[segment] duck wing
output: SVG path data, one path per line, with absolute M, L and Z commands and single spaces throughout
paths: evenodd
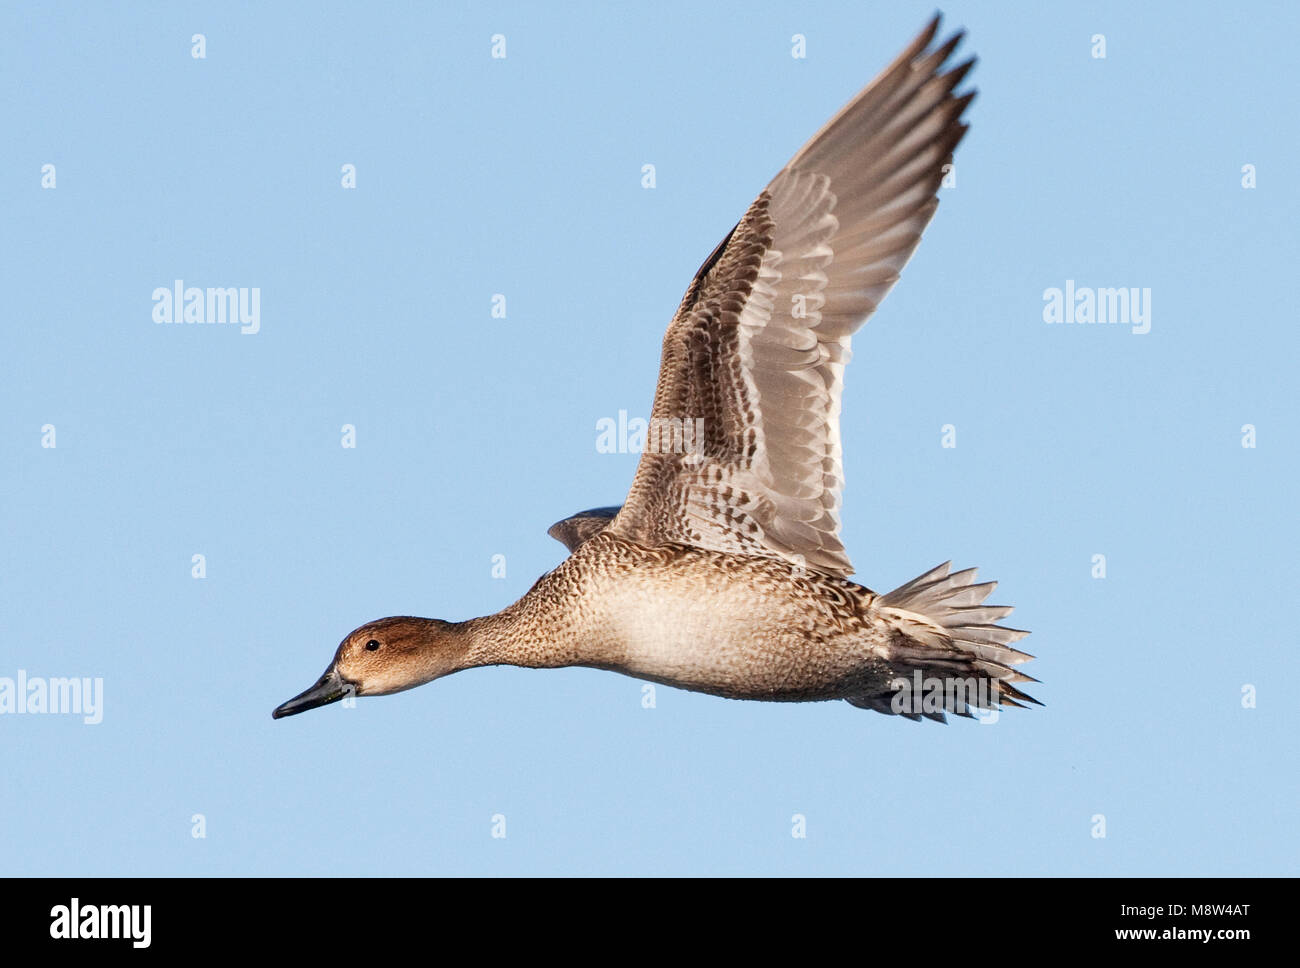
M 605 529 L 621 508 L 617 506 L 585 510 L 557 522 L 548 529 L 548 534 L 566 546 L 571 553 L 595 534 Z
M 842 477 L 839 421 L 843 371 L 850 357 L 850 338 L 891 290 L 938 206 L 936 194 L 954 149 L 968 127 L 959 119 L 974 95 L 953 93 L 975 60 L 944 70 L 961 34 L 931 48 L 940 24 L 937 16 L 886 69 L 817 133 L 769 184 L 696 274 L 666 334 L 649 431 L 627 502 L 609 526 L 611 532 L 644 545 L 684 544 L 712 550 L 783 558 L 829 575 L 848 576 L 853 568 L 838 535 Z

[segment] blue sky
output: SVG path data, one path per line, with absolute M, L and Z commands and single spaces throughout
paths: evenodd
M 937 216 L 899 285 L 857 339 L 844 402 L 844 537 L 863 584 L 883 592 L 948 558 L 1001 582 L 994 599 L 1015 605 L 1045 709 L 1006 712 L 995 726 L 914 724 L 834 704 L 750 705 L 661 688 L 647 710 L 637 681 L 595 671 L 475 670 L 399 695 L 272 722 L 269 710 L 313 681 L 352 627 L 390 613 L 461 619 L 504 607 L 565 554 L 544 530 L 569 512 L 623 500 L 637 456 L 596 452 L 597 421 L 649 412 L 663 330 L 696 267 L 802 142 L 898 52 L 932 12 L 928 4 L 513 5 L 281 8 L 276 5 L 6 5 L 0 16 L 0 194 L 6 322 L 0 333 L 0 675 L 103 677 L 103 722 L 67 715 L 0 715 L 2 874 L 1296 874 L 1296 629 L 1296 333 L 1289 287 L 1297 261 L 1294 6 L 948 4 L 947 27 L 966 26 L 980 94 Z M 260 329 L 154 324 L 152 292 L 174 283 L 260 289 Z M 1151 328 L 1045 324 L 1043 292 L 1075 285 L 1150 289 Z

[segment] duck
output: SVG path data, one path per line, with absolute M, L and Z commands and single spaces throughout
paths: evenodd
M 847 701 L 851 706 L 909 719 L 984 718 L 1006 706 L 1042 705 L 1017 687 L 1036 680 L 1017 669 L 1032 656 L 1011 646 L 1029 633 L 1000 624 L 1013 607 L 984 604 L 995 582 L 976 582 L 976 568 L 953 571 L 947 562 L 882 595 L 850 580 L 854 570 L 840 537 L 842 474 L 841 397 L 852 337 L 895 285 L 936 211 L 942 180 L 969 125 L 963 120 L 976 92 L 958 92 L 976 58 L 952 64 L 962 30 L 940 42 L 937 14 L 885 69 L 819 130 L 771 180 L 695 273 L 666 332 L 646 441 L 624 504 L 578 512 L 548 529 L 570 554 L 517 601 L 494 614 L 461 621 L 395 615 L 363 624 L 343 638 L 325 672 L 312 686 L 274 709 L 274 719 L 288 717 L 351 697 L 399 693 L 463 670 L 496 665 L 543 669 L 587 667 L 732 700 L 780 702 Z

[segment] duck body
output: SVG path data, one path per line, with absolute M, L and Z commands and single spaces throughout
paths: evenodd
M 708 550 L 686 545 L 642 546 L 605 529 L 575 544 L 571 555 L 507 610 L 456 626 L 471 643 L 457 668 L 504 664 L 535 668 L 590 667 L 730 699 L 797 702 L 843 699 L 858 707 L 915 718 L 943 719 L 945 711 L 968 716 L 970 709 L 1035 702 L 1013 684 L 1036 681 L 1012 668 L 1031 657 L 1009 645 L 1028 633 L 994 624 L 1013 609 L 982 604 L 997 583 L 975 583 L 975 568 L 951 573 L 946 562 L 884 596 L 839 576 L 826 575 L 781 559 Z M 899 705 L 900 690 L 914 689 L 917 678 L 963 686 L 932 707 Z
M 534 666 L 587 666 L 727 698 L 790 701 L 830 700 L 859 694 L 885 684 L 890 672 L 878 655 L 891 630 L 871 613 L 876 594 L 854 582 L 804 571 L 782 560 L 709 551 L 682 545 L 646 548 L 606 532 L 589 539 L 510 609 L 501 640 L 484 651 L 505 663 Z M 533 642 L 518 639 L 514 629 L 526 629 Z

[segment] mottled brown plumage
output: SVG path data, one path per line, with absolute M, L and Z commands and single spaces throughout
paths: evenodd
M 495 614 L 460 623 L 404 617 L 369 623 L 347 636 L 319 683 L 275 711 L 278 718 L 349 694 L 382 694 L 409 688 L 465 668 L 497 664 L 532 667 L 589 666 L 728 698 L 787 701 L 845 699 L 856 706 L 916 718 L 1031 701 L 1015 685 L 1030 680 L 1012 668 L 1030 657 L 1010 645 L 1026 633 L 997 625 L 1012 609 L 983 605 L 993 583 L 974 584 L 974 570 L 952 573 L 945 564 L 882 596 L 846 579 L 853 569 L 839 537 L 841 468 L 840 402 L 851 337 L 891 289 L 933 215 L 945 166 L 966 129 L 960 118 L 974 95 L 953 93 L 974 62 L 944 68 L 961 35 L 933 48 L 937 16 L 888 68 L 811 139 L 764 189 L 693 279 L 665 336 L 649 435 L 625 506 L 588 510 L 556 523 L 549 531 L 573 553 L 517 602 Z M 931 680 L 943 686 L 938 702 L 917 692 Z
M 674 542 L 729 552 L 777 556 L 843 577 L 853 570 L 838 535 L 842 478 L 839 416 L 843 369 L 850 356 L 850 339 L 892 287 L 934 212 L 944 167 L 967 128 L 959 119 L 973 95 L 952 95 L 973 62 L 940 73 L 960 35 L 930 53 L 926 49 L 938 27 L 937 17 L 888 69 L 823 128 L 769 184 L 692 283 L 665 337 L 652 421 L 690 421 L 703 428 L 704 446 L 695 452 L 645 452 L 627 500 L 611 530 L 642 544 Z

